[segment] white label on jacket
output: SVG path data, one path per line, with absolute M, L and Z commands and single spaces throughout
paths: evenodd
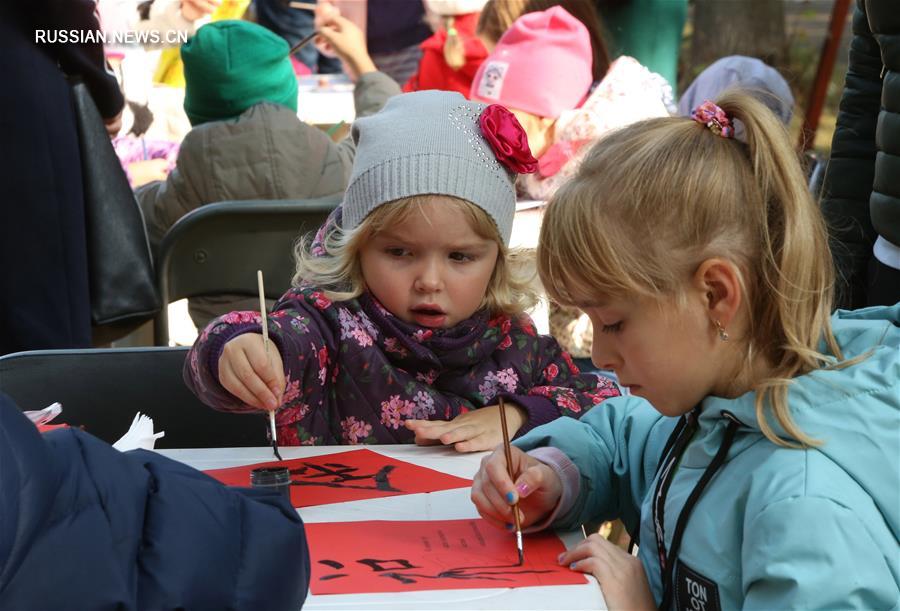
M 716 583 L 691 569 L 679 560 L 676 567 L 675 584 L 675 608 L 679 611 L 722 611 Z

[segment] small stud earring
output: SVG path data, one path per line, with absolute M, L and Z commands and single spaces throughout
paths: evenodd
M 729 336 L 724 327 L 719 320 L 713 320 L 714 324 L 717 330 L 719 339 L 724 342 L 729 341 Z

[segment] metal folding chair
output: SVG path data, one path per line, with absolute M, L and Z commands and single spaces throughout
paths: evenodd
M 154 323 L 154 343 L 158 346 L 168 345 L 168 327 L 167 304 L 184 298 L 222 294 L 253 296 L 258 294 L 256 270 L 262 270 L 265 277 L 266 297 L 276 299 L 289 288 L 294 269 L 293 244 L 303 235 L 317 230 L 340 201 L 340 195 L 321 199 L 305 200 L 237 201 L 208 204 L 192 211 L 177 221 L 165 235 L 160 245 L 156 265 L 159 288 L 163 306 Z
M 267 420 L 260 416 L 219 412 L 203 404 L 184 384 L 182 374 L 187 348 L 145 348 L 44 350 L 14 353 L 0 356 L 0 391 L 12 397 L 22 410 L 39 410 L 58 400 L 63 406 L 63 412 L 54 421 L 82 427 L 88 432 L 110 443 L 115 441 L 127 431 L 136 412 L 141 412 L 153 418 L 155 431 L 164 430 L 167 434 L 156 442 L 156 448 L 246 447 L 267 445 L 266 432 Z

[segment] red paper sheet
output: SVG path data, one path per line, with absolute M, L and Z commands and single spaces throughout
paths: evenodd
M 208 470 L 206 473 L 228 485 L 237 486 L 250 486 L 250 471 L 259 467 L 287 466 L 291 472 L 291 498 L 294 508 L 399 495 L 430 492 L 471 486 L 471 480 L 454 476 L 407 462 L 393 459 L 367 449 L 360 449 L 308 458 L 268 462 L 223 469 Z
M 376 521 L 305 524 L 312 561 L 311 592 L 316 595 L 456 589 L 495 588 L 582 584 L 587 580 L 583 575 L 557 564 L 557 557 L 565 548 L 560 539 L 550 531 L 526 535 L 524 540 L 525 564 L 518 567 L 514 533 L 501 531 L 480 519 L 436 521 Z

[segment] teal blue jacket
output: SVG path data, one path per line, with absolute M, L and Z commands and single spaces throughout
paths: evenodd
M 741 422 L 724 462 L 695 505 L 684 532 L 673 582 L 673 609 L 752 609 L 819 608 L 899 609 L 900 605 L 900 320 L 900 305 L 836 313 L 832 320 L 834 333 L 847 359 L 871 352 L 867 358 L 845 369 L 819 370 L 795 379 L 787 395 L 793 419 L 804 432 L 823 443 L 816 448 L 792 449 L 777 446 L 763 436 L 756 421 L 753 392 L 732 400 L 707 396 L 701 406 L 699 426 L 676 467 L 664 505 L 664 543 L 669 551 L 679 512 L 721 444 L 729 422 L 722 410 L 730 411 Z M 573 528 L 583 522 L 621 518 L 632 533 L 640 530 L 640 556 L 658 605 L 662 597 L 662 583 L 652 511 L 658 464 L 677 419 L 663 417 L 641 398 L 614 397 L 578 420 L 563 418 L 535 429 L 515 443 L 524 450 L 550 445 L 559 448 L 579 467 L 580 490 L 572 507 L 553 524 L 559 528 Z

